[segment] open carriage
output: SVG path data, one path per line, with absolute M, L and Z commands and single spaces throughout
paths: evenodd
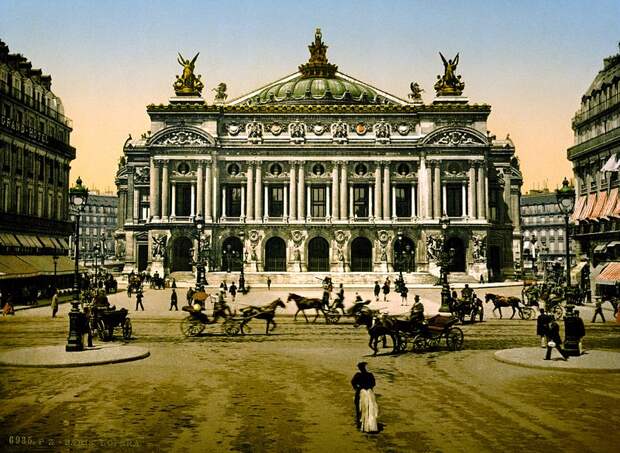
M 124 308 L 117 310 L 113 308 L 91 306 L 89 319 L 91 331 L 96 332 L 101 341 L 111 341 L 114 337 L 114 329 L 121 329 L 123 340 L 130 340 L 132 333 L 132 325 L 130 317 L 127 316 L 128 310 Z
M 438 314 L 428 319 L 426 325 L 421 329 L 419 334 L 414 337 L 412 341 L 412 351 L 419 353 L 438 347 L 443 338 L 448 349 L 452 351 L 457 351 L 462 349 L 464 340 L 464 335 L 461 329 L 454 326 L 459 320 L 453 316 L 445 316 Z

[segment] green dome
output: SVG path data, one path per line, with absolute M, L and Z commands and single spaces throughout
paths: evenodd
M 334 74 L 332 77 L 309 77 L 302 75 L 290 80 L 274 84 L 263 89 L 253 101 L 258 104 L 290 103 L 321 104 L 373 104 L 386 102 L 378 96 L 376 91 L 367 86 L 344 79 Z

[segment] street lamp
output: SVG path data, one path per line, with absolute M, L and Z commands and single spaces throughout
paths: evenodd
M 196 228 L 197 232 L 197 238 L 196 271 L 196 286 L 197 288 L 203 283 L 204 279 L 204 265 L 202 253 L 201 240 L 202 235 L 204 228 L 204 218 L 199 214 L 194 217 L 194 224 Z
M 239 281 L 239 290 L 242 294 L 246 292 L 245 284 L 244 269 L 246 259 L 245 255 L 244 246 L 244 233 L 242 230 L 239 234 L 242 246 L 240 261 L 241 259 L 241 267 Z
M 54 267 L 54 288 L 58 287 L 57 286 L 57 265 L 59 258 L 59 256 L 55 254 L 54 254 L 52 258 L 53 259 Z
M 99 269 L 99 262 L 98 258 L 101 256 L 100 247 L 101 249 L 100 244 L 95 244 L 93 247 L 93 252 L 95 268 L 95 286 L 98 287 Z
M 569 217 L 573 211 L 575 203 L 575 192 L 573 188 L 569 186 L 568 180 L 565 177 L 562 183 L 562 188 L 556 190 L 556 199 L 560 210 L 564 216 L 565 224 L 565 249 L 566 271 L 566 284 L 569 289 L 571 285 L 570 270 L 570 260 L 569 237 Z
M 69 189 L 70 202 L 75 214 L 75 242 L 74 240 L 75 249 L 74 278 L 72 308 L 69 314 L 69 323 L 70 321 L 68 341 L 65 348 L 67 352 L 82 351 L 84 348 L 82 331 L 86 322 L 85 315 L 79 308 L 80 298 L 79 265 L 79 233 L 80 217 L 86 206 L 88 199 L 88 189 L 82 185 L 82 181 L 79 176 L 75 186 Z
M 442 231 L 442 243 L 441 250 L 439 254 L 440 278 L 440 282 L 442 286 L 441 295 L 441 305 L 438 312 L 450 312 L 449 304 L 450 296 L 450 288 L 448 282 L 449 265 L 451 264 L 454 253 L 454 249 L 448 249 L 447 244 L 447 234 L 450 223 L 450 218 L 445 214 L 438 220 Z

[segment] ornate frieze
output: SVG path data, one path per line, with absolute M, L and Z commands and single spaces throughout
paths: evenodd
M 209 141 L 194 131 L 184 130 L 176 130 L 163 135 L 155 140 L 152 144 L 154 145 L 167 146 L 205 146 L 209 145 Z
M 456 146 L 469 145 L 485 145 L 486 143 L 479 137 L 469 132 L 462 130 L 447 130 L 434 135 L 426 144 L 433 145 Z

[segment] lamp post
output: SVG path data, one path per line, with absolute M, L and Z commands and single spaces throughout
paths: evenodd
M 569 186 L 568 180 L 565 177 L 562 183 L 562 188 L 556 190 L 556 199 L 560 210 L 564 216 L 565 224 L 565 249 L 566 271 L 566 284 L 569 289 L 571 285 L 570 270 L 570 259 L 569 236 L 569 217 L 573 211 L 575 203 L 575 192 L 573 188 Z
M 454 253 L 454 249 L 449 250 L 447 246 L 447 233 L 450 223 L 450 218 L 445 214 L 440 218 L 439 222 L 442 232 L 442 244 L 439 256 L 440 274 L 440 282 L 442 286 L 441 295 L 441 305 L 438 312 L 450 312 L 449 304 L 450 294 L 450 288 L 448 282 L 449 264 L 450 266 Z
M 95 286 L 98 287 L 99 271 L 99 258 L 101 255 L 100 248 L 100 244 L 96 244 L 93 246 L 93 250 L 95 269 Z
M 80 311 L 79 306 L 80 301 L 79 262 L 79 250 L 80 218 L 81 214 L 84 210 L 88 200 L 88 189 L 82 185 L 82 180 L 78 177 L 76 185 L 69 190 L 70 202 L 75 214 L 75 233 L 74 278 L 72 308 L 69 314 L 69 334 L 65 350 L 68 352 L 81 351 L 84 349 L 83 338 L 83 327 L 86 321 L 84 313 Z
M 246 259 L 245 255 L 244 238 L 244 232 L 242 231 L 239 235 L 242 245 L 241 255 L 240 257 L 241 263 L 241 267 L 239 281 L 239 290 L 242 294 L 246 292 L 245 284 L 244 269 Z
M 58 255 L 54 254 L 52 258 L 53 259 L 54 267 L 54 288 L 56 288 L 57 284 L 57 265 L 59 257 Z
M 201 239 L 204 228 L 204 218 L 199 214 L 194 217 L 194 224 L 196 228 L 197 232 L 197 237 L 196 270 L 196 287 L 198 288 L 204 281 L 204 263 L 202 253 Z

